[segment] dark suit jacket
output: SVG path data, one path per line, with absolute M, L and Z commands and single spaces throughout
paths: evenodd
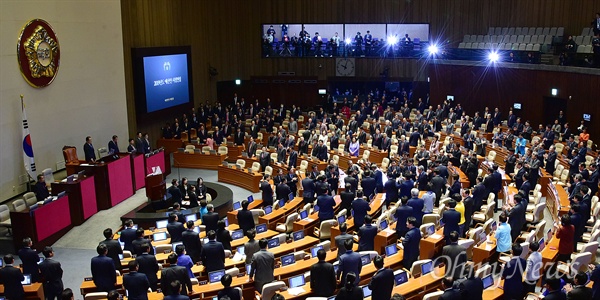
M 191 230 L 185 230 L 182 234 L 182 241 L 185 247 L 187 253 L 192 259 L 194 263 L 198 262 L 200 260 L 202 249 L 201 240 L 200 242 L 199 234 Z
M 461 294 L 459 290 L 451 288 L 444 291 L 444 293 L 437 299 L 442 300 L 462 300 L 464 299 Z
M 288 166 L 292 167 L 296 167 L 297 164 L 298 152 L 294 151 L 291 151 L 288 160 Z
M 399 187 L 397 183 L 394 179 L 390 178 L 385 182 L 384 187 L 386 195 L 386 199 L 385 200 L 388 205 L 392 202 L 398 202 L 398 191 Z
M 150 254 L 143 254 L 135 258 L 138 264 L 138 272 L 146 275 L 152 289 L 155 290 L 157 286 L 158 280 L 157 273 L 159 269 L 158 263 L 155 256 Z
M 136 239 L 136 230 L 131 228 L 128 228 L 121 231 L 121 234 L 119 238 L 120 242 L 124 242 L 124 250 L 127 250 L 132 252 L 133 253 L 134 251 L 132 242 Z
M 164 268 L 161 272 L 161 277 L 160 281 L 162 289 L 162 293 L 166 296 L 174 294 L 170 287 L 170 283 L 177 280 L 182 284 L 180 295 L 187 295 L 189 289 L 191 292 L 192 286 L 191 281 L 187 271 L 186 267 L 179 266 L 175 265 L 171 265 L 170 267 Z
M 395 213 L 395 217 L 397 220 L 396 224 L 396 228 L 397 236 L 401 237 L 405 236 L 408 230 L 406 223 L 407 218 L 413 215 L 413 208 L 409 206 L 405 205 L 400 205 L 397 209 Z
M 342 273 L 341 281 L 346 283 L 346 276 L 349 272 L 353 272 L 357 275 L 356 277 L 355 284 L 359 284 L 357 283 L 360 282 L 360 273 L 362 268 L 361 257 L 359 253 L 349 250 L 339 258 L 339 266 L 338 273 Z
M 167 229 L 171 239 L 171 243 L 173 243 L 181 241 L 182 234 L 185 230 L 185 229 L 182 223 L 178 222 L 172 222 L 167 224 Z
M 262 181 L 260 185 L 260 189 L 262 192 L 263 203 L 265 206 L 274 204 L 273 203 L 273 190 L 271 186 L 268 181 Z
M 349 176 L 344 179 L 345 184 L 346 183 L 349 183 L 351 186 L 351 190 L 355 193 L 358 187 L 358 179 L 357 179 L 354 177 Z
M 592 299 L 592 289 L 588 287 L 584 286 L 575 286 L 568 294 L 567 292 L 566 299 L 569 300 L 577 300 L 581 299 L 584 300 L 588 299 Z
M 100 244 L 105 244 L 108 249 L 108 251 L 107 256 L 111 258 L 113 260 L 116 269 L 120 269 L 121 268 L 121 264 L 119 256 L 119 254 L 122 254 L 123 252 L 119 242 L 118 241 L 111 238 L 105 240 L 100 242 Z
M 356 198 L 352 203 L 352 209 L 354 212 L 354 224 L 356 228 L 360 228 L 364 223 L 364 219 L 366 215 L 370 210 L 371 209 L 369 203 L 363 198 Z
M 136 256 L 142 255 L 143 251 L 142 246 L 143 245 L 146 243 L 148 243 L 150 245 L 152 245 L 150 240 L 142 238 L 137 238 L 132 242 L 133 246 L 133 250 L 132 254 L 138 255 Z M 154 250 L 152 246 L 150 248 L 150 254 L 154 254 Z
M 208 232 L 211 230 L 217 231 L 217 224 L 219 220 L 219 216 L 218 213 L 213 212 L 209 212 L 209 213 L 203 215 L 202 218 L 202 224 L 206 226 L 206 232 Z
M 526 261 L 519 257 L 513 257 L 505 266 L 502 276 L 505 280 L 504 282 L 504 286 L 512 288 L 508 289 L 504 289 L 505 299 L 521 299 L 523 296 L 522 273 L 526 266 Z
M 106 256 L 97 256 L 92 258 L 91 263 L 91 271 L 94 283 L 100 292 L 101 291 L 108 292 L 115 289 L 116 279 L 116 270 L 112 259 Z
M 374 239 L 378 232 L 377 230 L 377 226 L 373 226 L 372 224 L 366 224 L 358 229 L 359 242 L 359 246 L 358 251 L 370 251 L 374 250 Z
M 336 276 L 333 265 L 331 263 L 324 261 L 320 261 L 317 263 L 312 265 L 310 271 L 311 277 L 311 289 L 316 296 L 323 297 L 327 297 L 333 295 L 336 287 Z
M 21 282 L 24 278 L 23 274 L 22 274 L 20 269 L 8 265 L 1 269 L 0 270 L 0 281 L 4 286 L 4 296 L 9 299 L 24 299 L 24 290 Z
M 446 272 L 447 276 L 451 276 L 455 280 L 461 278 L 463 275 L 463 270 L 464 264 L 467 260 L 465 247 L 455 244 L 451 244 L 443 247 L 442 253 L 442 257 L 446 257 Z
M 317 205 L 319 206 L 319 210 L 318 214 L 319 218 L 321 221 L 331 219 L 335 218 L 334 217 L 334 211 L 335 201 L 332 196 L 331 196 L 324 194 L 317 197 Z
M 128 299 L 135 300 L 148 300 L 147 291 L 150 286 L 148 279 L 145 274 L 134 271 L 127 274 L 124 274 L 123 279 L 123 286 L 127 291 L 128 295 Z
M 254 219 L 251 211 L 242 209 L 243 210 L 239 210 L 237 215 L 238 223 L 241 229 L 243 229 L 245 234 L 248 230 L 249 230 L 255 227 Z
M 85 143 L 83 147 L 84 151 L 85 159 L 87 162 L 91 162 L 91 161 L 96 159 L 95 151 L 92 145 L 87 143 Z
M 547 294 L 544 298 L 544 300 L 566 300 L 567 298 L 564 292 L 560 290 L 556 290 L 558 291 L 553 291 Z
M 225 258 L 224 249 L 223 245 L 219 242 L 215 241 L 210 241 L 204 245 L 202 249 L 201 259 L 206 269 L 206 273 L 218 270 L 225 269 Z
M 170 186 L 167 191 L 171 194 L 173 202 L 175 203 L 176 202 L 181 204 L 183 197 L 181 190 L 178 187 L 174 186 Z
M 39 182 L 37 182 L 34 187 L 34 191 L 36 195 L 36 199 L 39 201 L 42 201 L 49 196 L 49 192 L 47 187 L 45 183 Z
M 372 292 L 372 299 L 376 300 L 381 299 L 390 299 L 395 282 L 394 277 L 393 270 L 386 268 L 382 269 L 378 270 L 372 278 L 370 283 L 368 285 Z
M 463 299 L 476 300 L 482 300 L 483 288 L 483 284 L 482 279 L 477 277 L 473 277 L 463 281 L 459 284 L 459 288 L 462 294 Z
M 31 274 L 32 282 L 39 282 L 39 271 L 38 267 L 39 257 L 35 249 L 28 248 L 23 248 L 18 251 L 18 255 L 22 262 L 23 270 L 23 274 Z
M 120 151 L 117 143 L 116 143 L 112 140 L 108 142 L 108 150 L 110 154 L 112 152 L 114 154 L 121 152 Z
M 287 184 L 281 183 L 276 186 L 276 199 L 279 200 L 284 199 L 287 203 L 288 199 L 288 196 L 291 191 L 290 187 Z
M 376 181 L 374 178 L 370 177 L 363 177 L 363 178 L 361 182 L 362 189 L 363 187 L 364 196 L 368 197 L 374 193 L 375 191 L 376 185 Z
M 449 235 L 452 231 L 456 231 L 459 232 L 459 224 L 461 216 L 459 212 L 455 210 L 448 210 L 443 212 L 441 222 L 445 223 L 444 224 L 444 228 L 443 231 L 444 235 L 446 238 L 447 241 L 449 237 Z
M 415 227 L 409 230 L 406 234 L 402 243 L 404 247 L 404 254 L 402 263 L 404 268 L 410 269 L 413 263 L 418 259 L 419 253 L 419 247 L 421 238 L 421 234 L 418 228 Z
M 39 267 L 43 281 L 44 289 L 46 297 L 59 296 L 63 289 L 64 288 L 62 280 L 63 271 L 59 262 L 51 258 L 48 258 L 39 264 Z

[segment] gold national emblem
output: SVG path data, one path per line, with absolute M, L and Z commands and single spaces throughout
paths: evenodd
M 24 78 L 31 86 L 39 88 L 49 85 L 54 79 L 58 70 L 60 59 L 60 50 L 58 40 L 54 31 L 46 21 L 39 19 L 34 19 L 27 23 L 21 32 L 18 42 L 18 60 L 21 72 Z

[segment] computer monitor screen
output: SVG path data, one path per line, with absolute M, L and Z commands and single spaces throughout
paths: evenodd
M 285 199 L 280 199 L 279 202 L 279 207 L 284 207 L 286 203 Z
M 246 272 L 248 274 L 250 274 L 252 267 L 251 269 L 251 264 L 246 264 L 246 268 L 245 266 Z
M 492 231 L 495 231 L 497 228 L 497 222 L 495 221 L 493 221 L 491 227 L 492 227 Z
M 325 95 L 327 94 L 327 90 L 325 89 L 318 89 L 318 94 L 321 95 Z
M 454 101 L 454 96 L 452 95 L 447 95 L 447 100 L 450 101 Z
M 234 202 L 233 205 L 233 210 L 237 210 L 241 208 L 241 203 L 239 202 Z
M 251 195 L 247 197 L 248 203 L 252 203 L 254 200 L 253 195 Z
M 293 193 L 289 193 L 288 196 L 288 200 L 290 200 L 290 201 L 294 199 L 294 194 Z
M 483 288 L 486 289 L 493 285 L 494 284 L 494 280 L 492 276 L 492 274 L 485 276 L 482 281 L 483 281 Z
M 168 233 L 164 232 L 153 233 L 153 241 L 162 241 L 167 239 L 167 234 Z
M 315 211 L 313 212 L 318 212 L 319 210 L 319 206 L 317 205 L 315 205 L 313 209 Z
M 430 273 L 432 268 L 432 261 L 429 261 L 429 262 L 422 264 L 421 267 L 422 275 L 424 275 Z
M 293 253 L 291 254 L 285 255 L 281 257 L 281 262 L 282 266 L 286 266 L 295 263 L 295 257 Z
M 186 222 L 189 221 L 195 221 L 193 222 L 197 221 L 197 215 L 195 214 L 189 214 L 191 215 L 186 215 L 185 218 Z
M 539 251 L 543 250 L 545 246 L 545 242 L 544 238 L 541 238 L 539 241 L 539 248 L 538 252 Z
M 300 240 L 300 239 L 304 238 L 304 231 L 302 230 L 298 230 L 300 231 L 293 232 L 293 237 L 294 241 Z
M 23 281 L 21 281 L 21 284 L 24 285 L 30 285 L 31 283 L 31 275 L 29 274 L 25 274 L 23 275 L 24 277 Z
M 39 264 L 45 260 L 45 258 L 43 257 L 39 257 L 39 259 L 37 263 L 38 264 Z
M 394 275 L 395 285 L 397 286 L 407 282 L 408 280 L 408 275 L 405 271 L 401 271 L 395 274 Z
M 369 264 L 370 262 L 370 255 L 368 254 L 366 254 L 361 256 L 361 262 L 363 266 Z
M 200 232 L 200 227 L 194 227 L 193 230 L 195 233 L 199 234 Z
M 172 243 L 172 251 L 175 252 L 176 252 L 176 249 L 178 245 L 183 245 L 183 242 L 174 242 L 176 243 Z
M 260 224 L 256 226 L 256 230 L 257 234 L 259 234 L 267 231 L 267 224 Z
M 243 238 L 244 234 L 243 230 L 242 229 L 238 229 L 238 230 L 233 231 L 231 235 L 232 236 L 232 240 L 235 240 Z
M 237 247 L 237 248 L 236 252 L 242 255 L 244 255 L 245 254 L 244 250 L 245 252 L 245 248 L 244 246 L 241 246 Z
M 337 218 L 338 224 L 340 224 L 340 225 L 344 223 L 345 221 L 345 217 L 346 216 L 342 215 Z
M 388 257 L 393 255 L 397 253 L 397 249 L 396 244 L 392 244 L 385 247 L 386 255 Z
M 591 114 L 583 114 L 583 120 L 585 121 L 589 121 L 587 122 L 591 121 Z
M 321 245 L 317 245 L 319 246 L 316 246 L 312 248 L 311 249 L 311 255 L 312 257 L 316 257 L 317 256 L 317 252 L 322 249 L 323 249 L 323 246 Z
M 426 230 L 428 235 L 430 235 L 434 234 L 435 230 L 435 225 L 432 225 L 428 226 Z
M 297 275 L 299 276 L 295 276 L 289 279 L 289 287 L 292 288 L 293 288 L 305 285 L 305 280 L 304 275 Z
M 268 248 L 274 248 L 279 246 L 280 245 L 280 241 L 279 238 L 275 238 L 268 240 Z
M 120 260 L 123 260 L 124 258 L 123 254 L 118 254 Z
M 370 288 L 369 289 L 368 285 L 363 285 L 365 286 L 362 286 L 363 291 L 363 295 L 366 299 L 366 297 L 370 297 L 372 292 Z
M 520 103 L 515 103 L 514 102 L 513 107 L 515 110 L 520 110 L 522 108 L 522 104 Z
M 217 270 L 219 271 L 214 271 L 209 273 L 209 281 L 210 283 L 219 282 L 221 278 L 221 277 L 225 275 L 225 270 Z
M 300 213 L 300 218 L 303 219 L 304 219 L 308 217 L 308 211 L 306 210 L 302 210 Z
M 74 180 L 74 175 L 71 175 L 66 178 L 67 183 L 72 183 Z
M 270 214 L 272 211 L 272 206 L 267 206 L 263 208 L 265 209 L 264 210 L 265 214 Z
M 166 228 L 168 223 L 168 220 L 158 220 L 160 221 L 156 221 L 156 229 L 159 229 Z
M 383 220 L 380 222 L 380 226 L 381 230 L 383 230 L 387 228 L 388 226 L 387 220 Z

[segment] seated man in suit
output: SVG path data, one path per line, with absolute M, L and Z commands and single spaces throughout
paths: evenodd
M 106 245 L 102 244 L 97 246 L 97 250 L 98 256 L 92 258 L 91 263 L 91 270 L 93 281 L 99 291 L 108 292 L 115 289 L 116 279 L 116 271 L 113 260 L 106 256 L 108 252 Z
M 23 287 L 21 283 L 25 278 L 21 272 L 20 268 L 13 266 L 14 258 L 11 254 L 8 254 L 3 257 L 4 263 L 4 267 L 0 269 L 0 283 L 4 285 L 4 296 L 8 299 L 24 299 L 25 295 Z
M 372 226 L 372 217 L 368 214 L 365 218 L 365 224 L 358 229 L 359 242 L 359 246 L 358 251 L 370 251 L 374 250 L 374 240 L 376 235 L 378 231 L 377 226 Z
M 404 249 L 404 254 L 402 264 L 404 268 L 409 269 L 411 268 L 413 263 L 418 259 L 421 236 L 420 230 L 417 226 L 417 222 L 415 218 L 411 216 L 406 220 L 408 230 L 406 234 L 402 240 L 402 244 Z
M 218 213 L 214 212 L 214 206 L 211 204 L 207 204 L 207 209 L 208 213 L 204 214 L 202 217 L 202 224 L 206 226 L 206 232 L 212 231 L 211 230 L 216 232 L 218 228 L 217 224 L 219 220 L 219 216 Z
M 255 228 L 254 218 L 252 213 L 248 208 L 249 204 L 248 200 L 243 200 L 241 204 L 242 209 L 238 211 L 237 216 L 238 223 L 240 228 L 244 231 L 245 235 L 250 229 Z
M 439 300 L 462 300 L 466 298 L 463 298 L 459 290 L 453 287 L 454 281 L 451 277 L 447 277 L 442 280 L 442 288 L 444 292 L 439 298 Z
M 143 252 L 142 255 L 137 256 L 135 260 L 138 265 L 138 272 L 146 275 L 146 276 L 153 291 L 156 291 L 158 286 L 158 280 L 157 273 L 159 270 L 159 266 L 157 260 L 155 256 L 149 253 L 151 247 L 149 243 L 146 243 L 142 245 Z
M 134 259 L 128 263 L 129 273 L 123 275 L 123 285 L 127 292 L 128 299 L 135 300 L 148 300 L 148 289 L 150 286 L 148 279 L 144 273 L 138 273 L 138 264 Z
M 565 288 L 567 300 L 584 299 L 582 300 L 588 299 L 592 299 L 592 288 L 585 286 L 588 279 L 587 273 L 583 272 L 579 272 L 575 277 L 572 285 L 566 285 Z
M 161 279 L 160 279 L 162 290 L 163 295 L 167 297 L 171 295 L 177 294 L 178 290 L 180 295 L 188 295 L 188 290 L 191 295 L 192 291 L 192 286 L 191 281 L 186 268 L 181 266 L 177 266 L 177 255 L 174 253 L 170 253 L 167 260 L 170 266 L 162 269 L 161 272 Z M 181 289 L 174 289 L 172 283 L 177 281 L 179 283 L 183 283 L 183 287 Z M 171 287 L 173 288 L 166 288 Z
M 37 174 L 37 181 L 34 187 L 34 191 L 36 196 L 37 201 L 42 201 L 47 198 L 50 194 L 47 187 L 45 180 L 45 176 L 43 174 L 39 174 L 38 176 Z
M 373 276 L 370 283 L 368 285 L 372 292 L 372 299 L 386 299 L 390 298 L 393 289 L 395 284 L 394 275 L 394 271 L 389 268 L 384 268 L 384 260 L 382 256 L 378 255 L 374 258 L 373 263 L 377 270 Z
M 311 287 L 312 292 L 317 296 L 322 297 L 327 297 L 333 295 L 336 288 L 336 276 L 333 265 L 325 260 L 326 258 L 326 252 L 323 248 L 317 251 L 317 257 L 319 261 L 315 264 L 312 265 L 310 269 Z
M 561 279 L 552 277 L 549 278 L 546 278 L 544 286 L 542 286 L 546 288 L 546 294 L 544 298 L 544 300 L 565 300 L 567 299 L 565 294 L 561 288 Z M 586 298 L 589 299 L 591 298 Z
M 83 147 L 84 148 L 85 160 L 85 161 L 89 163 L 91 162 L 95 162 L 96 159 L 95 150 L 92 144 L 92 138 L 89 136 L 86 137 L 86 142 Z
M 179 222 L 178 215 L 175 213 L 171 213 L 169 216 L 169 222 L 167 225 L 167 230 L 169 234 L 171 239 L 171 243 L 180 242 L 182 238 L 182 233 L 186 230 L 181 222 Z
M 111 228 L 108 228 L 103 231 L 103 234 L 106 240 L 101 241 L 100 244 L 104 244 L 108 248 L 108 252 L 107 256 L 113 259 L 114 264 L 116 269 L 121 269 L 121 262 L 118 254 L 123 254 L 121 246 L 119 242 L 113 238 L 113 232 Z
M 216 231 L 210 230 L 207 235 L 209 242 L 204 245 L 202 249 L 201 259 L 205 267 L 207 273 L 218 270 L 225 269 L 225 259 L 224 248 L 222 243 L 216 241 Z
M 117 135 L 113 135 L 111 141 L 108 142 L 108 153 L 111 154 L 118 154 L 120 151 L 118 145 L 118 137 Z

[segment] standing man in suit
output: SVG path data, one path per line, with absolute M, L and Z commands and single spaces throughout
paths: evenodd
M 239 126 L 236 130 L 236 133 L 234 139 L 234 144 L 237 146 L 242 146 L 244 143 L 244 136 L 245 138 L 244 132 L 242 132 L 240 127 Z
M 320 222 L 327 220 L 333 219 L 335 214 L 334 209 L 336 203 L 333 197 L 327 194 L 327 190 L 325 187 L 321 187 L 320 195 L 317 198 L 317 204 L 319 207 L 318 215 Z
M 388 208 L 391 202 L 397 203 L 399 194 L 398 193 L 400 186 L 393 176 L 387 178 L 389 179 L 385 182 L 384 187 L 386 195 L 385 201 Z
M 396 232 L 398 237 L 402 237 L 405 236 L 408 230 L 407 225 L 407 219 L 413 215 L 413 208 L 407 205 L 408 201 L 408 197 L 404 197 L 400 199 L 402 205 L 397 208 L 395 213 L 395 217 L 397 221 L 396 224 Z
M 462 295 L 463 299 L 476 300 L 482 300 L 483 290 L 483 283 L 481 278 L 474 276 L 474 272 L 470 266 L 466 264 L 466 280 L 462 281 L 459 285 L 459 289 Z
M 133 224 L 133 221 L 131 219 L 127 219 L 124 224 L 124 228 L 121 232 L 121 234 L 119 238 L 120 242 L 124 242 L 124 250 L 127 250 L 133 253 L 134 251 L 132 242 L 136 239 L 136 230 L 132 228 Z
M 287 177 L 283 176 L 285 177 L 282 177 L 282 181 L 277 185 L 276 190 L 276 194 L 277 200 L 278 200 L 284 199 L 286 203 L 288 200 L 288 196 L 291 192 L 291 190 L 287 182 Z
M 345 243 L 346 252 L 339 259 L 339 267 L 336 275 L 338 279 L 342 282 L 346 282 L 346 277 L 348 273 L 352 272 L 356 274 L 355 285 L 360 282 L 360 277 L 359 275 L 362 268 L 361 255 L 358 253 L 353 251 L 353 240 L 349 238 Z
M 257 146 L 256 142 L 255 142 L 253 137 L 250 137 L 250 140 L 248 144 L 248 148 L 247 153 L 248 153 L 248 157 L 253 158 L 251 157 L 255 157 L 256 149 L 257 151 Z
M 212 230 L 216 232 L 218 228 L 217 224 L 219 220 L 219 216 L 218 213 L 214 212 L 214 205 L 208 203 L 207 208 L 208 213 L 207 213 L 202 216 L 202 224 L 206 226 L 206 232 L 208 232 Z
M 434 174 L 433 178 L 431 179 L 432 189 L 436 196 L 435 207 L 439 206 L 439 201 L 444 190 L 445 189 L 446 181 L 443 177 L 440 176 L 440 170 L 439 168 L 435 168 L 433 172 Z
M 355 193 L 351 190 L 352 188 L 350 184 L 346 182 L 345 186 L 345 190 L 344 191 L 340 193 L 340 197 L 341 201 L 340 206 L 340 210 L 346 209 L 347 211 L 347 216 L 351 216 L 351 211 L 352 203 L 355 198 Z
M 273 205 L 273 188 L 270 183 L 269 181 L 271 176 L 267 174 L 266 173 L 260 183 L 260 187 L 259 187 L 262 192 L 262 197 L 264 206 L 268 206 Z
M 269 152 L 268 152 L 266 147 L 264 147 L 263 146 L 262 151 L 259 157 L 259 162 L 261 166 L 261 172 L 264 172 L 266 167 L 266 166 L 270 165 L 271 161 L 271 158 Z
M 365 170 L 361 181 L 361 185 L 363 189 L 363 192 L 366 197 L 370 197 L 371 195 L 375 193 L 376 186 L 376 182 L 375 178 L 371 177 L 372 174 L 370 170 Z
M 153 291 L 157 291 L 158 280 L 157 273 L 159 270 L 159 266 L 157 260 L 155 256 L 149 253 L 150 249 L 150 243 L 144 243 L 142 246 L 142 254 L 137 256 L 135 260 L 138 266 L 138 272 L 144 274 L 145 274 Z
M 394 277 L 393 270 L 384 267 L 384 259 L 379 254 L 374 258 L 373 263 L 377 270 L 373 276 L 369 284 L 369 288 L 372 292 L 372 299 L 390 299 L 392 292 L 395 282 Z
M 21 260 L 24 274 L 31 274 L 31 278 L 32 282 L 39 282 L 39 272 L 38 263 L 40 259 L 35 249 L 32 249 L 32 242 L 31 238 L 27 237 L 23 239 L 23 247 L 18 251 L 18 255 Z
M 118 154 L 120 151 L 118 145 L 118 137 L 117 135 L 113 135 L 111 141 L 108 142 L 108 153 L 111 154 Z
M 25 295 L 23 287 L 21 283 L 24 279 L 24 277 L 19 268 L 13 266 L 14 260 L 13 256 L 10 254 L 4 255 L 4 262 L 5 266 L 0 269 L 0 283 L 4 285 L 4 295 L 8 300 L 17 299 L 24 299 Z
M 255 228 L 254 218 L 251 211 L 247 209 L 249 204 L 248 200 L 243 200 L 241 204 L 242 208 L 242 209 L 238 211 L 237 216 L 238 223 L 241 229 L 243 230 L 245 235 L 246 235 L 249 230 L 253 228 Z
M 144 154 L 144 145 L 142 132 L 137 132 L 135 142 L 135 146 L 137 153 Z
M 174 178 L 171 183 L 172 183 L 172 186 L 167 189 L 167 191 L 170 195 L 171 194 L 173 202 L 181 204 L 182 198 L 183 200 L 183 195 L 180 188 L 177 186 L 179 185 L 177 180 L 178 179 Z
M 183 286 L 180 291 L 180 295 L 188 296 L 188 290 L 191 295 L 192 291 L 192 286 L 190 278 L 187 271 L 186 267 L 180 266 L 177 265 L 177 256 L 174 252 L 168 255 L 168 261 L 170 266 L 162 269 L 160 283 L 161 281 L 162 292 L 164 296 L 168 296 L 173 295 L 178 292 L 170 288 L 172 283 L 176 281 L 183 284 Z
M 187 229 L 182 233 L 182 241 L 187 253 L 191 258 L 194 264 L 200 261 L 202 250 L 202 245 L 198 233 L 194 232 L 194 221 L 191 220 L 186 222 Z
M 313 293 L 317 296 L 322 297 L 328 297 L 334 294 L 336 287 L 336 276 L 333 265 L 325 260 L 326 256 L 326 251 L 322 249 L 317 251 L 317 257 L 319 261 L 311 266 L 310 270 L 311 280 L 311 289 Z
M 424 206 L 424 200 L 418 197 L 419 195 L 419 190 L 415 188 L 411 189 L 411 194 L 412 198 L 408 200 L 407 205 L 411 207 L 412 207 L 413 211 L 412 210 L 413 215 L 417 221 L 418 226 L 420 226 L 422 222 L 422 218 L 424 214 L 423 212 Z
M 178 215 L 175 213 L 171 213 L 169 216 L 169 222 L 167 225 L 167 230 L 169 234 L 171 239 L 171 243 L 180 242 L 182 238 L 182 234 L 185 230 L 185 229 L 183 225 L 178 219 Z
M 64 287 L 62 279 L 63 271 L 60 262 L 53 260 L 54 254 L 53 250 L 50 246 L 46 246 L 43 251 L 43 253 L 45 260 L 39 264 L 40 273 L 43 279 L 43 283 L 45 298 L 50 300 L 59 299 L 62 291 Z
M 88 136 L 87 135 L 85 144 L 83 146 L 85 157 L 85 161 L 89 163 L 91 162 L 95 162 L 96 158 L 95 152 L 94 148 L 92 144 L 92 140 L 91 136 Z
M 97 250 L 98 256 L 92 258 L 91 263 L 91 270 L 93 281 L 99 291 L 108 292 L 115 289 L 116 279 L 116 270 L 112 259 L 106 256 L 108 252 L 106 245 L 102 244 L 97 246 Z
M 151 152 L 151 148 L 149 140 L 149 136 L 148 133 L 144 133 L 142 141 L 143 143 L 143 153 L 146 154 Z
M 119 255 L 124 253 L 123 252 L 120 244 L 117 240 L 113 239 L 113 232 L 111 228 L 106 228 L 103 232 L 105 239 L 99 243 L 107 246 L 108 252 L 107 256 L 112 259 L 117 270 L 121 269 L 121 263 Z
M 407 219 L 407 225 L 408 231 L 402 240 L 402 244 L 404 249 L 403 259 L 402 264 L 404 268 L 409 269 L 411 268 L 413 263 L 418 259 L 419 253 L 419 247 L 421 238 L 421 234 L 417 225 L 417 220 L 412 216 Z
M 202 249 L 201 259 L 206 269 L 207 273 L 218 270 L 225 269 L 225 260 L 224 247 L 222 243 L 216 241 L 216 231 L 210 230 L 207 235 L 209 242 L 204 245 Z
M 352 209 L 354 212 L 354 223 L 356 227 L 356 228 L 360 228 L 364 223 L 365 217 L 371 209 L 371 208 L 368 202 L 364 199 L 362 190 L 358 190 L 356 193 L 357 198 L 352 202 Z
M 148 289 L 150 286 L 148 279 L 145 274 L 138 272 L 138 265 L 137 261 L 133 260 L 128 263 L 129 273 L 123 275 L 123 285 L 127 292 L 127 298 L 133 300 L 148 300 Z
M 250 281 L 254 281 L 255 290 L 262 294 L 262 289 L 264 285 L 273 281 L 274 281 L 275 258 L 272 252 L 267 251 L 268 241 L 263 238 L 259 242 L 260 251 L 253 254 L 251 266 L 251 270 L 249 276 Z
M 459 225 L 461 218 L 461 213 L 455 210 L 457 202 L 453 199 L 448 202 L 449 209 L 443 212 L 440 222 L 444 224 L 444 228 L 443 231 L 447 245 L 450 245 L 452 241 L 451 242 L 450 234 L 454 231 L 459 232 L 460 228 Z
M 464 272 L 465 266 L 466 261 L 467 263 L 466 248 L 463 246 L 458 245 L 459 233 L 456 231 L 452 231 L 449 236 L 450 244 L 443 247 L 442 256 L 445 260 L 446 268 L 446 276 L 450 276 L 454 281 L 462 277 Z
M 287 150 L 288 154 L 288 166 L 289 168 L 294 167 L 296 167 L 297 163 L 298 156 L 298 152 L 292 148 L 294 147 L 292 146 Z
M 442 288 L 444 292 L 439 298 L 439 300 L 462 300 L 464 299 L 458 289 L 454 289 L 453 284 L 454 286 L 454 281 L 451 277 L 447 277 L 442 280 Z
M 335 245 L 337 248 L 337 259 L 339 259 L 345 252 L 346 254 L 345 242 L 348 240 L 353 240 L 353 236 L 352 235 L 347 233 L 347 227 L 346 223 L 342 223 L 339 227 L 340 231 L 340 234 L 335 237 Z
M 365 225 L 361 226 L 358 230 L 359 242 L 359 246 L 358 251 L 370 251 L 374 250 L 374 239 L 378 232 L 377 226 L 372 226 L 372 217 L 369 215 L 365 215 Z
M 136 145 L 135 144 L 135 140 L 131 138 L 127 141 L 129 142 L 127 149 L 127 152 L 131 154 L 133 154 L 137 153 Z
M 145 244 L 151 245 L 151 241 L 148 239 L 144 238 L 144 229 L 139 227 L 136 231 L 136 239 L 132 242 L 133 246 L 133 250 L 132 254 L 134 254 L 138 256 L 143 254 L 144 250 L 145 250 L 144 245 Z M 150 254 L 154 254 L 154 252 L 153 248 L 150 248 Z
M 519 299 L 519 300 L 523 298 L 523 290 L 522 275 L 526 265 L 526 261 L 522 258 L 520 256 L 523 250 L 519 243 L 512 246 L 512 258 L 505 266 L 502 275 L 502 279 L 504 279 L 504 299 Z

